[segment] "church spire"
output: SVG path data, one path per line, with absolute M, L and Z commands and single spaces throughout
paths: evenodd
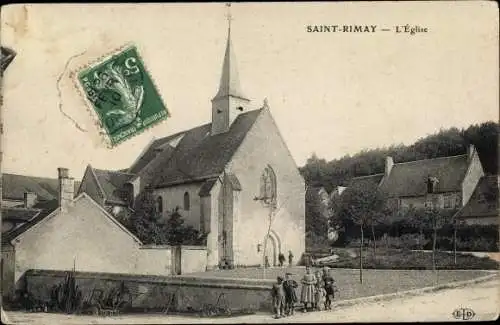
M 228 34 L 224 58 L 222 68 L 222 73 L 218 92 L 212 100 L 212 135 L 223 133 L 228 131 L 232 124 L 239 114 L 245 111 L 250 100 L 242 93 L 240 85 L 235 55 L 232 45 L 231 38 L 231 24 L 232 18 L 230 12 L 230 8 L 231 4 L 226 4 L 228 11 L 227 17 L 228 23 Z
M 225 52 L 223 64 L 222 69 L 222 73 L 220 81 L 219 89 L 214 99 L 230 96 L 238 97 L 243 99 L 247 99 L 243 93 L 240 85 L 237 66 L 236 59 L 231 39 L 231 24 L 232 18 L 230 10 L 231 4 L 229 3 L 225 5 L 228 7 L 227 19 L 228 21 L 228 33 Z

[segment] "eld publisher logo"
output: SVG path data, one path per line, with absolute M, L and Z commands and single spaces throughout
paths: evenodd
M 472 309 L 468 308 L 457 308 L 459 309 L 455 309 L 452 314 L 455 319 L 464 320 L 470 320 L 475 316 L 475 312 Z

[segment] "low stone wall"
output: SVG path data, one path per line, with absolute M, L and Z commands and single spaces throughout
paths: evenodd
M 168 309 L 172 311 L 198 311 L 209 305 L 217 305 L 229 308 L 232 312 L 244 310 L 271 310 L 271 299 L 270 290 L 273 282 L 268 280 L 213 278 L 200 278 L 185 276 L 180 277 L 150 276 L 104 273 L 75 272 L 77 288 L 82 291 L 83 301 L 88 300 L 94 291 L 101 290 L 106 293 L 118 288 L 124 288 L 127 293 L 121 298 L 130 304 L 129 309 L 145 311 L 162 310 Z M 64 282 L 66 275 L 65 271 L 39 270 L 30 270 L 25 273 L 24 279 L 27 291 L 32 294 L 34 298 L 49 303 L 51 291 L 54 286 Z

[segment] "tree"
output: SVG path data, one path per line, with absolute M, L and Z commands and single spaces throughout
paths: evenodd
M 360 282 L 363 283 L 363 273 L 362 275 L 363 264 L 362 260 L 364 240 L 364 228 L 373 223 L 375 219 L 380 218 L 385 208 L 385 197 L 379 190 L 377 184 L 371 182 L 367 182 L 363 184 L 358 183 L 347 189 L 340 198 L 339 204 L 336 208 L 336 212 L 344 224 L 349 223 L 353 224 L 359 227 L 361 238 L 359 259 L 360 257 Z
M 198 244 L 205 238 L 197 230 L 190 226 L 184 224 L 184 220 L 179 211 L 178 207 L 169 213 L 167 221 L 162 223 L 162 214 L 157 210 L 154 198 L 150 191 L 146 191 L 138 202 L 138 206 L 128 221 L 124 221 L 125 226 L 134 233 L 144 244 L 165 245 Z
M 432 258 L 432 267 L 435 272 L 436 269 L 436 252 L 437 236 L 438 230 L 442 228 L 446 224 L 450 224 L 450 219 L 452 212 L 436 208 L 435 204 L 431 204 L 425 211 L 425 219 L 427 223 L 431 225 L 433 231 Z
M 182 216 L 179 212 L 179 208 L 177 207 L 171 214 L 165 225 L 166 231 L 166 235 L 167 241 L 169 245 L 195 244 L 200 236 L 198 231 L 191 226 L 184 225 L 184 220 Z
M 321 198 L 318 192 L 319 188 L 313 188 L 309 187 L 306 193 L 306 209 L 305 213 L 306 229 L 306 233 L 308 237 L 322 239 L 322 240 L 326 239 L 328 224 L 328 205 L 321 201 Z

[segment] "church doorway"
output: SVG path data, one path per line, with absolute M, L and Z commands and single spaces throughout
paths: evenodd
M 278 236 L 272 229 L 268 236 L 267 235 L 265 236 L 264 241 L 267 239 L 267 242 L 265 242 L 265 248 L 264 260 L 263 262 L 265 266 L 266 262 L 266 255 L 269 262 L 269 266 L 277 266 L 278 264 L 278 255 L 281 251 L 281 243 Z

